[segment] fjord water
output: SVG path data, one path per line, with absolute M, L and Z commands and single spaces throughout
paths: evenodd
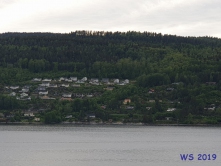
M 221 128 L 217 127 L 199 127 L 163 126 L 8 126 L 0 125 L 0 166 L 7 166 L 75 166 L 114 166 L 112 165 L 121 166 L 206 166 L 217 166 L 221 164 Z M 198 160 L 198 154 L 216 154 L 216 160 Z M 194 158 L 193 160 L 182 161 L 179 154 L 193 154 Z

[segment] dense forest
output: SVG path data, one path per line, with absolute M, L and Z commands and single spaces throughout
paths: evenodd
M 63 121 L 67 115 L 71 115 L 71 121 L 90 121 L 89 114 L 95 114 L 96 120 L 104 122 L 109 121 L 137 122 L 152 123 L 216 123 L 221 123 L 221 39 L 210 37 L 186 37 L 171 35 L 163 35 L 159 33 L 128 31 L 130 32 L 76 31 L 67 34 L 41 33 L 6 33 L 0 34 L 0 89 L 2 93 L 0 96 L 0 112 L 2 112 L 2 117 L 10 121 L 22 121 L 24 110 L 42 108 L 44 107 L 45 111 L 38 112 L 36 115 L 42 119 L 45 123 L 57 123 Z M 32 93 L 38 85 L 30 81 L 34 78 L 43 78 L 59 79 L 59 77 L 74 77 L 98 78 L 100 81 L 103 78 L 124 80 L 129 79 L 130 83 L 124 86 L 116 85 L 118 84 L 111 85 L 112 90 L 106 90 L 110 85 L 106 84 L 99 86 L 87 86 L 88 82 L 79 88 L 70 87 L 59 92 L 97 94 L 92 98 L 78 98 L 72 95 L 72 101 L 60 101 L 57 96 L 55 101 L 47 100 L 41 100 L 39 96 L 33 97 Z M 15 100 L 17 98 L 9 96 L 9 91 L 4 90 L 6 86 L 24 86 L 31 85 L 29 93 L 31 100 L 25 101 Z M 130 103 L 122 104 L 125 99 L 130 99 Z

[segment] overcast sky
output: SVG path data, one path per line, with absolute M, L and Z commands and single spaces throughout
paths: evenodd
M 112 31 L 144 31 L 186 36 L 212 36 L 221 38 L 221 0 L 0 0 L 0 33 L 9 32 L 49 32 L 68 33 L 72 31 L 79 30 Z

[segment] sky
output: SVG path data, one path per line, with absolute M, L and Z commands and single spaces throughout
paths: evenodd
M 209 36 L 221 38 L 221 0 L 0 0 L 0 33 L 11 32 L 42 32 L 69 33 L 78 30 L 107 31 L 120 31 L 125 32 L 129 31 L 152 32 L 182 36 Z

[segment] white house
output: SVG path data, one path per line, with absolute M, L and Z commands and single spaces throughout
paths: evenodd
M 64 77 L 60 77 L 59 80 L 60 81 L 64 81 L 66 79 Z
M 22 88 L 22 90 L 21 91 L 25 93 L 29 92 L 29 89 L 27 88 Z
M 35 116 L 33 112 L 25 112 L 24 115 L 26 117 L 34 117 Z
M 40 86 L 47 87 L 51 86 L 50 85 L 50 83 L 44 82 L 43 81 L 41 85 L 40 83 Z
M 129 84 L 129 80 L 127 79 L 123 81 L 125 82 L 123 83 Z
M 84 77 L 80 80 L 84 82 L 87 81 L 87 77 Z
M 75 83 L 83 84 L 84 82 L 85 81 L 79 80 Z
M 99 79 L 97 78 L 91 78 L 90 82 L 93 83 L 98 83 L 99 81 Z
M 32 81 L 35 82 L 39 82 L 43 79 L 39 78 L 33 78 Z
M 57 88 L 57 84 L 50 84 L 49 87 L 53 88 Z
M 77 77 L 70 77 L 71 80 L 75 82 L 76 80 L 77 82 Z
M 51 82 L 52 80 L 53 79 L 48 79 L 46 78 L 41 81 L 46 82 Z
M 68 119 L 72 118 L 72 115 L 68 115 L 64 118 Z
M 10 89 L 14 90 L 19 89 L 19 86 L 10 86 Z
M 117 84 L 119 83 L 119 79 L 114 79 L 114 83 Z
M 69 79 L 67 78 L 63 81 L 68 82 L 72 82 L 72 79 Z
M 40 90 L 39 95 L 47 95 L 48 93 L 48 91 L 41 91 Z
M 8 95 L 10 96 L 16 96 L 16 94 L 17 93 L 13 92 Z
M 122 82 L 117 85 L 119 85 L 124 86 L 125 84 L 126 83 Z
M 71 98 L 72 94 L 63 94 L 62 97 L 67 98 Z
M 35 117 L 34 120 L 36 122 L 40 122 L 40 118 Z
M 76 87 L 80 87 L 80 84 L 74 84 L 71 86 Z
M 46 87 L 44 86 L 40 86 L 35 90 L 40 91 L 46 91 Z
M 146 107 L 147 110 L 151 110 L 152 107 Z
M 63 84 L 60 86 L 65 87 L 69 87 L 69 84 Z
M 127 111 L 128 110 L 131 110 L 135 108 L 132 106 L 126 106 Z
M 21 93 L 20 96 L 22 98 L 28 96 L 28 94 L 26 93 Z
M 95 114 L 88 114 L 87 117 L 90 118 L 96 118 Z
M 169 108 L 168 107 L 167 112 L 171 112 L 176 110 L 176 108 Z
M 91 94 L 87 94 L 89 95 L 85 95 L 90 98 L 94 96 Z

